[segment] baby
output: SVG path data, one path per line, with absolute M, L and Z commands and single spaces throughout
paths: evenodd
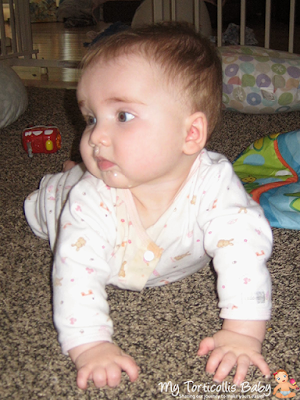
M 288 380 L 288 375 L 285 370 L 281 369 L 274 373 L 274 377 L 277 384 L 278 383 L 273 392 L 273 396 L 274 395 L 279 398 L 288 398 L 295 397 L 296 394 L 290 390 L 290 389 L 294 390 L 295 388 Z
M 140 291 L 144 288 L 167 284 L 182 279 L 206 266 L 212 260 L 218 277 L 217 287 L 223 325 L 220 331 L 200 343 L 198 355 L 203 356 L 211 352 L 206 369 L 220 383 L 236 364 L 234 383 L 240 384 L 245 378 L 249 365 L 254 364 L 267 376 L 271 373 L 261 353 L 266 321 L 270 318 L 271 302 L 271 285 L 266 263 L 272 248 L 272 233 L 261 208 L 246 193 L 225 156 L 205 150 L 205 145 L 220 119 L 222 99 L 222 72 L 220 58 L 207 40 L 184 23 L 163 23 L 122 32 L 97 42 L 83 60 L 83 70 L 77 93 L 78 103 L 87 125 L 79 145 L 84 165 L 77 165 L 66 172 L 44 177 L 38 189 L 25 200 L 25 213 L 32 230 L 41 237 L 48 238 L 54 254 L 53 277 L 54 320 L 63 353 L 70 356 L 78 370 L 77 385 L 85 390 L 89 379 L 98 387 L 108 386 L 113 387 L 120 383 L 122 370 L 135 382 L 139 369 L 133 358 L 123 352 L 112 340 L 113 330 L 105 289 L 109 283 L 123 289 Z

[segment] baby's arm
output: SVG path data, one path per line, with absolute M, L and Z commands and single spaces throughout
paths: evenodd
M 207 363 L 206 370 L 209 373 L 214 373 L 214 381 L 219 382 L 224 380 L 234 366 L 237 365 L 234 381 L 235 384 L 240 385 L 243 381 L 248 371 L 248 367 L 252 364 L 258 367 L 265 376 L 270 377 L 270 370 L 266 362 L 261 354 L 261 347 L 265 333 L 266 321 L 225 320 L 224 321 L 222 329 L 213 336 L 205 338 L 200 344 L 198 352 L 200 356 L 205 355 L 212 351 Z
M 122 370 L 126 372 L 133 383 L 138 377 L 138 367 L 133 359 L 122 351 L 119 347 L 112 343 L 108 342 L 94 342 L 87 344 L 81 345 L 69 350 L 69 354 L 72 360 L 75 364 L 78 372 L 77 377 L 77 384 L 80 389 L 86 389 L 88 380 L 92 380 L 96 387 L 100 388 L 105 386 L 114 387 L 120 383 Z
M 245 377 L 250 364 L 256 365 L 264 375 L 269 375 L 270 371 L 261 353 L 261 346 L 264 338 L 266 322 L 270 317 L 271 305 L 271 280 L 266 264 L 272 250 L 272 233 L 269 225 L 260 206 L 247 195 L 239 179 L 234 173 L 231 164 L 220 159 L 218 165 L 214 165 L 210 170 L 216 170 L 214 175 L 210 174 L 205 178 L 201 207 L 199 211 L 199 223 L 204 232 L 204 244 L 207 254 L 213 258 L 214 267 L 218 277 L 217 284 L 219 299 L 218 305 L 221 309 L 220 317 L 224 319 L 223 328 L 212 337 L 204 339 L 200 344 L 198 355 L 204 355 L 212 351 L 207 364 L 207 371 L 215 374 L 213 378 L 217 381 L 224 380 L 233 367 L 237 365 L 234 382 L 239 385 Z
M 114 214 L 99 206 L 102 198 L 98 193 L 102 188 L 99 183 L 87 174 L 71 191 L 60 220 L 60 232 L 56 248 L 53 269 L 53 291 L 54 319 L 63 353 L 69 354 L 77 369 L 77 383 L 79 388 L 85 389 L 89 380 L 93 381 L 98 388 L 107 385 L 114 387 L 120 383 L 122 369 L 128 374 L 131 381 L 137 380 L 138 368 L 133 359 L 122 352 L 120 348 L 110 342 L 113 332 L 112 321 L 109 317 L 109 308 L 105 288 L 111 275 L 116 273 L 108 262 L 112 255 L 116 229 L 114 221 Z M 112 207 L 111 193 L 104 187 L 104 200 Z
M 276 392 L 280 389 L 281 385 L 280 384 L 276 386 L 273 391 L 273 395 L 275 395 Z

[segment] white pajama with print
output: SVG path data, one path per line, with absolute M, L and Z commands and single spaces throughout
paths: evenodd
M 221 319 L 266 320 L 270 318 L 271 306 L 271 283 L 266 264 L 272 250 L 272 233 L 261 207 L 248 196 L 228 160 L 223 156 L 204 149 L 193 165 L 189 175 L 179 191 L 173 203 L 154 225 L 145 230 L 140 221 L 130 189 L 112 189 L 87 172 L 83 172 L 80 165 L 67 172 L 55 175 L 48 175 L 43 179 L 39 189 L 29 196 L 25 202 L 25 214 L 32 229 L 39 237 L 48 238 L 55 255 L 53 269 L 54 319 L 64 354 L 73 347 L 86 343 L 103 340 L 112 341 L 113 327 L 106 298 L 105 286 L 111 284 L 123 289 L 140 291 L 145 287 L 162 285 L 182 279 L 207 265 L 212 258 L 217 275 L 217 286 Z

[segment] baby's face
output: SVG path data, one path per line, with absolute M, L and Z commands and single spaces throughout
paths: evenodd
M 121 56 L 110 62 L 99 62 L 87 68 L 83 75 L 78 87 L 78 102 L 87 125 L 82 138 L 80 147 L 83 160 L 88 170 L 95 176 L 103 180 L 108 186 L 126 188 L 136 187 L 148 183 L 158 183 L 179 178 L 180 174 L 186 174 L 186 163 L 182 168 L 184 156 L 183 147 L 187 131 L 187 119 L 189 111 L 176 90 L 169 89 L 159 68 L 155 65 L 151 64 L 138 55 Z
M 286 383 L 288 380 L 288 375 L 284 372 L 279 372 L 275 375 L 275 379 L 278 384 L 282 383 Z

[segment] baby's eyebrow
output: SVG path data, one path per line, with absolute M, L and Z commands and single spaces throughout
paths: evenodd
M 79 108 L 83 108 L 85 105 L 85 101 L 83 100 L 79 100 L 78 103 Z
M 138 104 L 145 105 L 145 103 L 138 99 L 128 97 L 124 96 L 119 96 L 121 97 L 113 96 L 115 97 L 108 98 L 106 101 L 106 102 L 111 103 L 133 103 Z

